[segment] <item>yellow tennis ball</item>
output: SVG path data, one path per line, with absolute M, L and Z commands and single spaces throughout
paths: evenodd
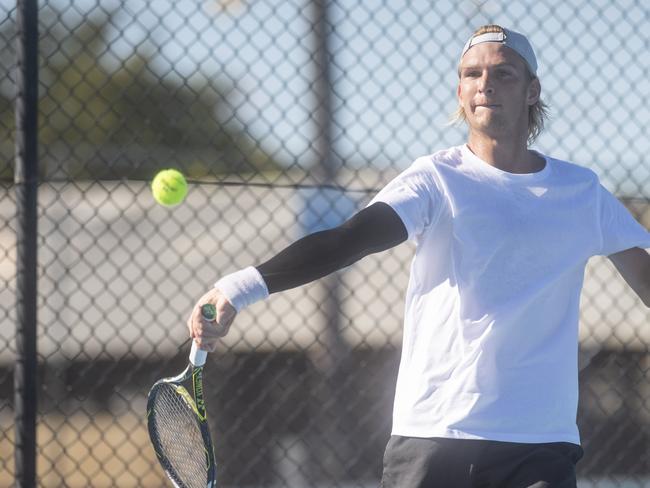
M 188 189 L 186 180 L 182 173 L 174 169 L 166 169 L 157 173 L 152 182 L 151 188 L 154 199 L 160 204 L 169 207 L 177 205 L 182 202 L 187 194 Z

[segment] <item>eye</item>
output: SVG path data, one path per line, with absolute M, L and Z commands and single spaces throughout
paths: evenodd
M 509 78 L 513 76 L 515 76 L 514 75 L 511 70 L 507 69 L 500 69 L 498 70 L 497 71 L 497 76 L 499 76 L 501 78 Z
M 466 77 L 473 78 L 482 76 L 480 70 L 467 70 L 463 72 L 463 76 Z

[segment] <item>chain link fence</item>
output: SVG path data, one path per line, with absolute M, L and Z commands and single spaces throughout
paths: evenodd
M 537 51 L 544 98 L 553 115 L 536 148 L 594 169 L 645 226 L 650 226 L 650 178 L 647 89 L 650 5 L 632 0 L 407 2 L 400 0 L 343 1 L 299 0 L 53 1 L 39 3 L 39 33 L 38 369 L 37 479 L 41 487 L 157 487 L 166 485 L 148 441 L 144 417 L 148 386 L 185 365 L 187 352 L 185 320 L 196 299 L 222 274 L 263 261 L 305 233 L 338 224 L 364 205 L 375 191 L 418 156 L 464 142 L 465 128 L 447 125 L 448 115 L 455 110 L 456 62 L 465 39 L 481 24 L 497 22 L 527 33 Z M 206 390 L 221 487 L 376 486 L 388 433 L 401 336 L 402 309 L 412 249 L 405 244 L 303 288 L 282 293 L 243 312 L 206 369 Z M 650 315 L 605 259 L 595 259 L 588 265 L 582 304 L 580 343 L 581 379 L 579 421 L 586 455 L 579 465 L 580 487 L 650 487 L 650 326 Z M 13 184 L 16 12 L 14 1 L 0 2 L 0 127 L 5 135 L 0 143 L 0 487 L 14 485 L 13 377 L 16 348 L 16 203 Z M 190 179 L 189 197 L 182 205 L 169 210 L 154 204 L 147 185 L 158 169 L 179 167 Z

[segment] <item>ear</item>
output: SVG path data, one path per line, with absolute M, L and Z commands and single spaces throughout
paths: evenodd
M 541 91 L 541 85 L 538 78 L 533 78 L 529 84 L 527 91 L 527 104 L 531 106 L 535 104 L 540 99 Z
M 460 82 L 457 87 L 457 98 L 460 102 L 461 91 L 461 87 Z

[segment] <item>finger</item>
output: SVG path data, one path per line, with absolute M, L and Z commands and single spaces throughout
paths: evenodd
M 202 317 L 194 328 L 196 336 L 205 339 L 211 339 L 220 338 L 226 335 L 229 329 L 229 326 L 225 326 L 215 321 L 208 321 Z
M 204 330 L 204 336 L 209 337 L 214 337 L 219 338 L 223 337 L 227 334 L 229 327 L 217 322 L 213 321 L 205 324 Z
M 190 333 L 191 337 L 196 338 L 201 333 L 199 329 L 201 327 L 200 314 L 200 309 L 196 306 L 195 306 L 188 320 L 188 326 Z
M 207 340 L 203 338 L 198 338 L 194 340 L 198 348 L 209 352 L 213 352 L 216 348 L 216 341 L 212 340 Z
M 194 320 L 195 315 L 194 310 L 193 310 L 186 322 L 190 337 L 195 337 L 194 326 L 195 318 Z
M 230 326 L 221 326 L 219 331 L 218 332 L 220 338 L 223 337 L 224 337 L 228 334 Z
M 235 317 L 237 312 L 225 298 L 219 302 L 219 306 L 217 308 L 217 321 L 221 324 L 225 326 L 230 326 L 233 321 Z
M 231 326 L 234 319 L 234 314 L 232 314 L 227 312 L 221 314 L 217 316 L 217 324 L 222 328 L 228 328 Z

